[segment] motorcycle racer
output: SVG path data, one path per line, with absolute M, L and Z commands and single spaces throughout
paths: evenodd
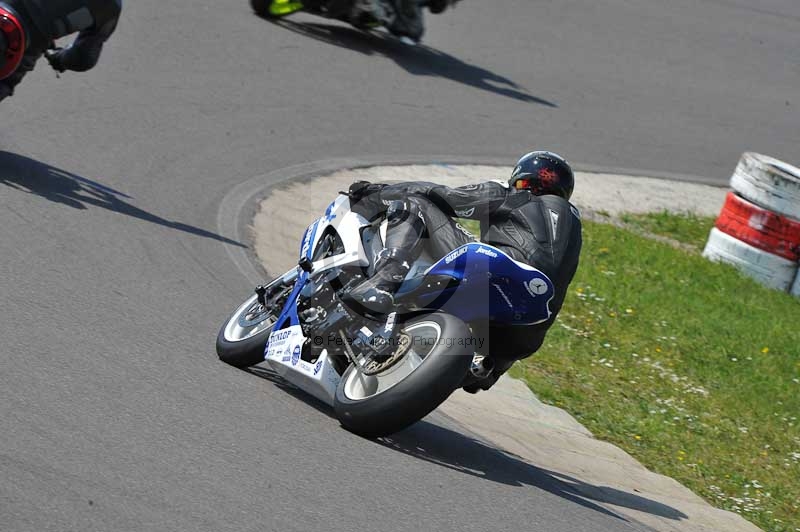
M 562 156 L 548 151 L 532 151 L 519 159 L 507 184 L 492 181 L 453 188 L 426 182 L 411 182 L 387 185 L 356 181 L 350 188 L 351 208 L 369 219 L 385 215 L 388 222 L 385 244 L 376 261 L 374 275 L 349 292 L 346 302 L 377 314 L 385 313 L 393 307 L 395 293 L 424 245 L 436 260 L 475 238 L 452 219 L 456 217 L 479 220 L 481 241 L 496 247 L 514 259 L 537 268 L 551 279 L 555 287 L 555 293 L 550 305 L 551 315 L 547 321 L 537 325 L 515 326 L 487 323 L 473 324 L 473 332 L 487 338 L 488 342 L 482 353 L 494 360 L 494 368 L 486 378 L 464 388 L 471 393 L 490 388 L 515 361 L 529 356 L 540 348 L 563 303 L 567 289 L 576 271 L 582 244 L 580 215 L 569 201 L 574 187 L 574 177 L 571 167 Z
M 5 0 L 0 3 L 0 100 L 12 95 L 16 87 L 43 54 L 54 69 L 59 72 L 69 70 L 81 72 L 89 70 L 97 64 L 104 42 L 114 33 L 121 10 L 121 0 Z M 57 39 L 75 33 L 79 33 L 72 44 L 65 48 L 55 48 L 53 42 Z

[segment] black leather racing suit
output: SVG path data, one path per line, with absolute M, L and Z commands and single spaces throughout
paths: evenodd
M 79 34 L 71 45 L 53 54 L 49 60 L 56 70 L 86 71 L 94 67 L 98 60 L 104 43 L 115 30 L 121 10 L 121 0 L 0 0 L 9 6 L 20 15 L 27 30 L 28 42 L 25 54 L 17 70 L 4 80 L 0 80 L 0 100 L 13 94 L 14 88 L 33 67 L 54 40 L 76 32 Z
M 555 294 L 550 304 L 551 318 L 544 323 L 526 326 L 514 326 L 491 324 L 473 324 L 473 332 L 486 340 L 482 354 L 493 356 L 500 372 L 504 371 L 516 360 L 527 357 L 538 350 L 562 305 L 569 285 L 577 269 L 582 242 L 580 217 L 576 208 L 563 198 L 551 195 L 535 196 L 527 191 L 517 191 L 495 181 L 453 188 L 426 182 L 408 182 L 387 185 L 378 192 L 362 198 L 353 209 L 370 217 L 389 211 L 390 225 L 385 245 L 388 250 L 396 249 L 417 257 L 424 244 L 437 260 L 459 246 L 471 241 L 472 237 L 451 218 L 455 217 L 479 220 L 481 240 L 500 249 L 516 260 L 531 265 L 546 274 L 554 282 Z M 425 224 L 419 224 L 420 215 Z

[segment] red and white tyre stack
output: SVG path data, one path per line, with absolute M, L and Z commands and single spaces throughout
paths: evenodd
M 800 169 L 781 161 L 761 154 L 748 152 L 743 154 L 731 179 L 732 191 L 728 195 L 703 252 L 704 257 L 733 264 L 755 279 L 772 288 L 790 292 L 800 298 L 800 276 L 797 269 L 800 264 Z

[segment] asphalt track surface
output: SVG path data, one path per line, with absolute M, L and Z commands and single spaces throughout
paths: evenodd
M 532 146 L 553 148 L 582 164 L 701 176 L 724 183 L 743 150 L 758 150 L 796 163 L 800 131 L 799 4 L 793 0 L 751 2 L 744 0 L 624 0 L 464 2 L 454 11 L 428 19 L 427 47 L 413 48 L 318 18 L 298 16 L 279 26 L 253 16 L 246 1 L 127 1 L 123 20 L 94 72 L 57 77 L 42 63 L 2 105 L 0 136 L 0 332 L 0 527 L 3 531 L 250 530 L 522 530 L 587 531 L 643 529 L 578 495 L 579 489 L 472 439 L 467 430 L 436 416 L 383 443 L 363 440 L 339 428 L 327 409 L 266 378 L 227 367 L 216 360 L 213 339 L 223 319 L 251 289 L 253 272 L 232 259 L 250 244 L 245 233 L 225 229 L 224 198 L 238 186 L 252 191 L 280 177 L 282 168 L 342 158 L 443 160 L 449 157 L 509 161 Z M 667 507 L 659 509 L 678 522 L 681 516 Z

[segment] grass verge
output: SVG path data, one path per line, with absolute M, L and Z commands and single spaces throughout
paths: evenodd
M 800 324 L 800 300 L 789 295 L 763 288 L 731 267 L 706 261 L 699 254 L 713 220 L 662 213 L 623 218 L 626 229 L 602 223 L 585 222 L 581 263 L 564 306 L 542 349 L 512 369 L 512 375 L 523 379 L 541 400 L 567 410 L 599 438 L 614 443 L 643 463 L 648 469 L 674 478 L 717 507 L 737 512 L 767 532 L 795 532 L 800 530 Z M 690 244 L 698 250 L 688 251 L 641 235 L 646 231 Z
M 639 232 L 648 233 L 669 238 L 691 246 L 698 250 L 703 250 L 709 233 L 715 222 L 715 218 L 700 216 L 690 212 L 679 214 L 672 214 L 668 210 L 655 213 L 637 214 L 623 214 L 619 219 L 630 228 Z

